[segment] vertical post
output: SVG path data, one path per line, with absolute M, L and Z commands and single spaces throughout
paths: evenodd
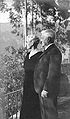
M 25 0 L 25 48 L 27 44 L 27 0 Z
M 36 26 L 37 16 L 37 7 L 38 7 L 36 2 L 36 9 L 35 20 L 35 28 L 36 30 Z
M 5 93 L 4 95 L 5 84 L 4 86 L 1 78 L 0 81 L 0 119 L 6 119 L 5 106 L 6 102 L 5 101 Z
M 42 8 L 40 6 L 40 10 L 41 22 L 42 24 Z
M 0 119 L 4 119 L 3 107 L 3 101 L 1 97 L 0 99 Z
M 31 5 L 32 3 L 31 7 L 32 5 L 32 35 L 33 33 L 33 0 L 31 0 Z
M 41 6 L 39 6 L 40 10 L 40 14 L 42 26 L 42 30 L 43 28 L 43 21 L 42 14 L 42 10 Z
M 69 48 L 69 52 L 68 63 L 70 63 L 70 45 Z

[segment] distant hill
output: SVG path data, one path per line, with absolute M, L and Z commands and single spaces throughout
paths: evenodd
M 11 33 L 12 29 L 12 25 L 11 27 L 10 23 L 0 23 L 0 53 L 1 53 L 5 51 L 5 47 L 10 46 L 8 45 L 13 46 L 16 48 L 18 48 L 22 43 L 16 41 L 19 41 L 19 37 L 18 37 L 14 34 Z

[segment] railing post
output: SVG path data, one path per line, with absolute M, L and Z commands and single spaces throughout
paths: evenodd
M 3 119 L 3 114 L 2 103 L 2 99 L 0 97 L 0 118 Z
M 4 93 L 0 90 L 0 119 L 6 119 L 5 108 L 5 97 Z

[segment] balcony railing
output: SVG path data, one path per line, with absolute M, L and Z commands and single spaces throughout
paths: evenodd
M 18 89 L 20 90 L 15 91 L 5 94 L 5 106 L 4 104 L 5 110 L 4 109 L 5 112 L 5 118 L 8 119 L 19 119 L 20 113 L 21 104 L 21 100 L 23 93 L 23 89 Z
M 1 106 L 3 106 L 5 118 L 3 119 L 19 119 L 20 115 L 21 103 L 21 101 L 23 93 L 23 88 L 20 89 L 15 91 L 5 94 L 3 98 L 1 99 L 4 99 L 0 101 L 4 103 L 2 103 L 3 105 Z M 70 64 L 62 64 L 62 68 L 63 72 L 70 76 L 69 73 L 70 71 L 70 67 L 69 69 L 70 65 L 69 67 Z M 63 105 L 63 102 L 66 102 L 68 101 L 68 98 L 70 102 L 70 95 L 69 93 L 69 97 L 65 98 L 64 96 L 64 99 L 65 99 L 67 100 L 63 101 L 63 98 L 63 97 L 58 100 L 60 101 L 59 102 L 60 102 L 62 101 L 62 103 Z M 59 103 L 60 105 L 61 105 L 60 103 Z M 61 99 L 61 101 L 60 100 Z

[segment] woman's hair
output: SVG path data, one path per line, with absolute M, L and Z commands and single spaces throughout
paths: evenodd
M 37 37 L 36 37 L 32 40 L 34 40 L 34 44 L 33 42 L 34 49 L 36 49 L 39 43 L 40 39 Z

